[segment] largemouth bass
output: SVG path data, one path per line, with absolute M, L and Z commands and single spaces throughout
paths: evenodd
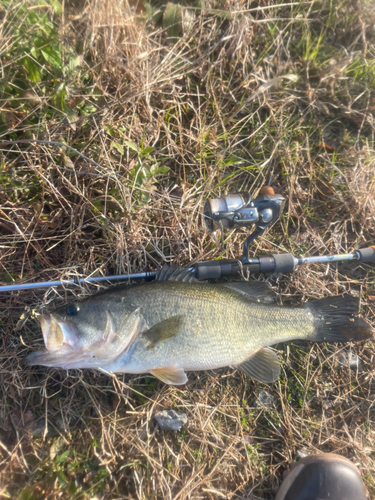
M 301 339 L 318 342 L 345 342 L 362 340 L 371 337 L 371 328 L 363 319 L 358 317 L 359 299 L 349 295 L 330 297 L 312 301 L 302 306 L 290 308 L 272 304 L 273 292 L 265 282 L 238 282 L 218 285 L 191 281 L 187 272 L 163 270 L 155 282 L 136 285 L 118 286 L 95 295 L 80 302 L 59 308 L 49 314 L 42 315 L 40 321 L 46 349 L 29 355 L 26 361 L 28 365 L 41 365 L 65 368 L 96 368 L 115 373 L 150 373 L 166 383 L 175 385 L 184 384 L 187 380 L 186 371 L 214 369 L 227 366 L 235 367 L 254 379 L 264 382 L 273 382 L 279 377 L 280 365 L 276 353 L 267 347 L 277 343 Z

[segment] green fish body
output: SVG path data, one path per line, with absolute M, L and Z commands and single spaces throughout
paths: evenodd
M 61 308 L 48 315 L 42 316 L 41 321 L 47 351 L 31 354 L 27 360 L 28 364 L 41 364 L 66 368 L 100 368 L 108 372 L 151 373 L 168 384 L 184 384 L 187 380 L 186 371 L 215 369 L 226 366 L 236 367 L 255 379 L 266 382 L 275 381 L 279 375 L 280 367 L 276 354 L 267 347 L 277 343 L 300 339 L 320 342 L 360 340 L 371 336 L 371 329 L 363 319 L 356 317 L 360 300 L 349 295 L 327 298 L 310 302 L 300 307 L 290 308 L 271 304 L 272 294 L 266 283 L 256 282 L 242 282 L 217 285 L 205 283 L 168 280 L 136 285 L 115 287 L 76 304 Z
M 160 369 L 177 369 L 185 371 L 205 370 L 240 365 L 264 347 L 293 339 L 314 337 L 314 318 L 308 310 L 301 308 L 289 309 L 255 301 L 252 297 L 223 286 L 204 284 L 189 284 L 177 282 L 166 282 L 140 286 L 131 291 L 132 303 L 142 311 L 150 330 L 138 338 L 128 353 L 105 368 L 114 372 L 142 373 Z M 278 377 L 279 371 L 278 361 L 272 351 L 266 350 L 264 354 L 270 364 L 268 368 L 270 380 Z M 153 341 L 152 328 L 160 324 L 160 341 Z

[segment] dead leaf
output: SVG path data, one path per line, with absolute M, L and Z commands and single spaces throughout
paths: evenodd
M 318 144 L 318 147 L 323 147 L 330 150 L 334 150 L 335 148 L 331 146 L 327 143 L 323 142 L 323 143 Z

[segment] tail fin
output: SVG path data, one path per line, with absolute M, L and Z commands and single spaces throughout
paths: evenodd
M 359 299 L 348 294 L 325 298 L 307 303 L 304 307 L 310 311 L 314 318 L 316 327 L 315 336 L 312 340 L 316 342 L 340 342 L 359 341 L 372 337 L 372 330 L 369 324 L 363 319 L 356 316 L 359 311 Z

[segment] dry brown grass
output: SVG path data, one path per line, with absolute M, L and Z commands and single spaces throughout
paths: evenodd
M 0 279 L 23 282 L 153 270 L 164 261 L 179 263 L 240 255 L 244 231 L 227 232 L 225 252 L 204 231 L 200 215 L 203 199 L 220 193 L 247 190 L 256 195 L 264 184 L 271 184 L 289 199 L 285 214 L 251 249 L 253 254 L 288 251 L 300 255 L 346 252 L 375 243 L 375 160 L 374 125 L 375 93 L 374 10 L 371 2 L 303 2 L 279 6 L 271 1 L 253 3 L 229 1 L 190 10 L 181 38 L 169 39 L 159 23 L 142 24 L 143 10 L 120 0 L 97 1 L 80 6 L 68 2 L 61 16 L 46 8 L 46 17 L 56 24 L 65 63 L 79 53 L 79 68 L 56 76 L 67 82 L 66 107 L 58 106 L 55 75 L 47 63 L 44 80 L 18 92 L 14 72 L 21 59 L 15 48 L 17 31 L 9 21 L 23 2 L 12 1 L 3 9 L 0 45 L 2 49 L 1 140 L 33 138 L 65 142 L 96 162 L 97 166 L 59 147 L 18 144 L 1 146 L 0 237 Z M 374 342 L 351 346 L 299 344 L 279 347 L 284 362 L 282 378 L 269 388 L 230 370 L 190 374 L 186 388 L 168 387 L 149 377 L 110 376 L 89 370 L 73 371 L 22 367 L 25 354 L 43 343 L 32 309 L 48 302 L 65 300 L 72 293 L 80 297 L 97 289 L 89 286 L 1 295 L 0 433 L 1 493 L 3 498 L 204 499 L 273 499 L 284 471 L 302 447 L 311 452 L 335 451 L 350 458 L 362 471 L 370 496 L 375 497 Z M 362 295 L 365 316 L 374 325 L 374 266 L 351 264 L 302 267 L 291 275 L 271 279 L 286 304 L 348 291 Z M 188 414 L 188 425 L 178 433 L 161 432 L 152 417 L 156 410 L 176 408 Z M 364 364 L 358 373 L 337 364 L 340 350 L 356 352 Z M 256 395 L 264 388 L 275 397 L 273 408 L 256 408 Z M 282 78 L 268 85 L 274 78 L 296 74 L 298 81 Z M 155 177 L 152 170 L 168 167 Z

